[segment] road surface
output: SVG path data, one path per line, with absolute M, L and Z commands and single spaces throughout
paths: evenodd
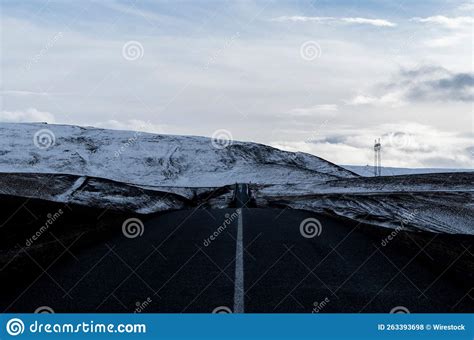
M 304 211 L 269 209 L 250 209 L 246 207 L 251 195 L 246 184 L 236 186 L 235 209 L 196 209 L 171 212 L 145 220 L 141 232 L 131 238 L 120 232 L 110 239 L 73 253 L 68 261 L 59 261 L 26 289 L 19 290 L 2 303 L 3 309 L 10 312 L 32 312 L 43 305 L 57 312 L 234 312 L 238 313 L 271 312 L 389 312 L 394 308 L 404 308 L 411 312 L 445 312 L 468 311 L 470 301 L 460 301 L 464 293 L 455 283 L 427 268 L 410 254 L 384 247 L 350 225 L 331 218 Z

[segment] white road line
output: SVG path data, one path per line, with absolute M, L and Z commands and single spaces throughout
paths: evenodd
M 238 223 L 236 245 L 236 253 L 235 270 L 234 293 L 234 313 L 244 313 L 244 283 L 243 244 L 243 210 L 238 208 Z

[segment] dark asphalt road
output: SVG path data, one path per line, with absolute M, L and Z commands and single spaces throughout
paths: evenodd
M 108 240 L 73 254 L 68 261 L 59 261 L 27 289 L 16 292 L 9 301 L 2 301 L 9 312 L 33 312 L 38 306 L 47 306 L 58 312 L 133 312 L 136 308 L 146 312 L 211 312 L 217 308 L 250 312 L 389 312 L 393 307 L 402 306 L 413 312 L 446 312 L 469 311 L 468 301 L 456 304 L 465 293 L 453 282 L 428 269 L 411 254 L 382 247 L 369 237 L 345 223 L 309 212 L 271 209 L 246 209 L 245 204 L 249 197 L 247 186 L 239 185 L 235 196 L 239 209 L 205 210 L 201 209 L 171 212 L 145 221 L 142 235 L 131 239 L 120 233 Z M 242 229 L 242 264 L 236 266 L 239 256 L 239 222 Z M 314 224 L 303 230 L 299 226 L 307 219 Z M 239 285 L 243 285 L 243 291 L 239 298 Z
M 239 208 L 246 207 L 248 203 L 249 203 L 251 198 L 249 186 L 245 184 L 237 184 L 235 185 L 234 194 L 234 202 L 236 207 Z

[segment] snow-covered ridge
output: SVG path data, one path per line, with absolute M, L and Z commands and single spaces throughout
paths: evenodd
M 179 209 L 189 208 L 195 205 L 200 205 L 216 207 L 226 207 L 232 199 L 231 186 L 216 188 L 149 187 L 127 184 L 106 179 L 82 176 L 58 174 L 20 173 L 7 173 L 0 175 L 0 199 L 8 199 L 12 197 L 22 197 L 60 203 L 75 204 L 95 208 L 142 214 L 147 214 Z
M 418 174 L 441 173 L 466 172 L 473 172 L 474 169 L 465 169 L 443 168 L 408 168 L 386 167 L 382 167 L 382 175 L 385 176 L 411 175 Z M 361 176 L 372 177 L 374 176 L 374 167 L 370 165 L 363 166 L 353 165 L 341 165 L 342 167 L 355 173 Z
M 275 185 L 263 186 L 254 188 L 257 199 L 257 204 L 263 206 L 284 206 L 293 208 L 313 211 L 351 219 L 360 222 L 390 228 L 401 228 L 414 231 L 427 231 L 443 233 L 474 235 L 474 173 L 470 172 L 458 173 L 424 174 L 378 177 L 362 177 L 336 180 L 314 185 L 302 184 Z
M 255 143 L 234 141 L 231 145 L 221 149 L 214 146 L 210 138 L 189 136 L 160 135 L 140 132 L 111 130 L 88 127 L 34 123 L 0 123 L 0 172 L 9 173 L 37 173 L 68 174 L 103 178 L 121 182 L 140 185 L 184 187 L 216 187 L 241 182 L 249 182 L 263 184 L 274 184 L 312 182 L 320 182 L 342 178 L 358 177 L 354 173 L 315 156 L 303 153 L 292 153 Z
M 369 224 L 391 228 L 403 227 L 410 230 L 473 235 L 474 203 L 474 172 L 374 177 L 362 177 L 310 154 L 287 152 L 256 143 L 234 142 L 225 148 L 214 147 L 211 139 L 202 137 L 162 135 L 61 125 L 33 124 L 0 124 L 0 195 L 7 200 L 11 197 L 25 197 L 54 202 L 70 203 L 91 207 L 146 214 L 199 206 L 219 208 L 228 206 L 232 196 L 232 183 L 251 183 L 252 193 L 259 207 L 282 206 L 338 216 Z

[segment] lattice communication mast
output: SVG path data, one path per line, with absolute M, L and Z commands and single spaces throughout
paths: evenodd
M 374 141 L 374 176 L 381 176 L 381 146 L 380 137 L 379 139 Z

